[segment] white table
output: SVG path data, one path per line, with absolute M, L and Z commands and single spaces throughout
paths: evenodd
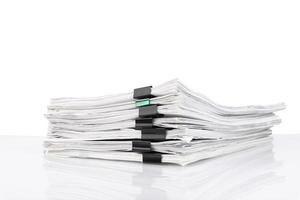
M 46 199 L 51 200 L 64 199 L 79 200 L 90 199 L 119 199 L 123 200 L 136 199 L 166 200 L 171 199 L 194 199 L 209 200 L 215 199 L 230 200 L 239 199 L 263 200 L 278 199 L 291 200 L 300 199 L 300 135 L 290 135 L 286 134 L 273 136 L 273 149 L 271 144 L 259 148 L 200 162 L 189 166 L 183 167 L 172 165 L 156 165 L 114 161 L 67 159 L 63 160 L 43 157 L 42 137 L 26 137 L 0 136 L 0 153 L 1 157 L 0 170 L 0 200 Z

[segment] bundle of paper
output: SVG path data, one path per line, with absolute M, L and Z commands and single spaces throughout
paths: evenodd
M 263 144 L 251 149 L 246 150 L 242 152 L 234 153 L 229 156 L 222 156 L 222 158 L 203 161 L 201 165 L 192 165 L 182 168 L 171 165 L 161 167 L 153 165 L 139 165 L 135 163 L 120 163 L 90 159 L 57 158 L 56 156 L 47 156 L 45 160 L 45 167 L 50 184 L 45 193 L 53 199 L 109 199 L 114 196 L 118 199 L 148 199 L 149 190 L 156 199 L 203 199 L 207 200 L 224 199 L 238 199 L 246 192 L 254 193 L 258 196 L 257 192 L 264 191 L 264 186 L 270 187 L 270 183 L 277 183 L 284 178 L 273 172 L 281 164 L 274 159 L 271 144 Z M 274 184 L 277 189 L 279 185 Z
M 273 113 L 282 109 L 286 106 L 282 103 L 274 105 L 262 106 L 229 107 L 217 104 L 200 94 L 191 91 L 177 80 L 173 80 L 159 86 L 138 88 L 130 93 L 100 97 L 86 98 L 62 98 L 52 99 L 46 115 L 50 123 L 48 137 L 45 143 L 46 152 L 54 155 L 66 157 L 79 157 L 150 162 L 165 162 L 183 165 L 200 160 L 250 148 L 268 141 L 272 126 L 280 123 L 280 118 Z

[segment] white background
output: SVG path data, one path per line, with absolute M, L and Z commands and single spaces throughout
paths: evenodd
M 117 1 L 113 0 L 105 1 L 40 1 L 19 1 L 9 0 L 0 2 L 0 135 L 47 135 L 47 122 L 43 115 L 46 111 L 46 107 L 51 97 L 71 96 L 96 96 L 121 92 L 127 92 L 136 87 L 155 85 L 176 77 L 192 89 L 204 94 L 219 103 L 230 105 L 261 104 L 274 103 L 284 101 L 287 105 L 287 110 L 279 113 L 283 120 L 282 124 L 274 128 L 274 134 L 300 133 L 299 119 L 300 107 L 299 87 L 300 83 L 300 1 L 283 0 L 221 1 L 170 1 L 158 0 L 147 1 L 139 0 Z

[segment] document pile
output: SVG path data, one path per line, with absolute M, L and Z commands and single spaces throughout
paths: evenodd
M 184 165 L 201 160 L 247 149 L 270 142 L 271 127 L 281 122 L 280 118 L 273 113 L 286 108 L 283 103 L 273 105 L 259 106 L 231 107 L 217 104 L 201 94 L 193 92 L 176 79 L 155 87 L 150 86 L 134 89 L 133 92 L 123 94 L 99 97 L 83 98 L 57 98 L 51 100 L 46 116 L 49 121 L 49 127 L 48 136 L 44 144 L 46 154 L 58 157 L 72 157 L 131 161 L 169 163 Z

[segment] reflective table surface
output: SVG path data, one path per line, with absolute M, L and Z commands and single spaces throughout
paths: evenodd
M 208 200 L 220 199 L 224 200 L 247 199 L 277 200 L 281 199 L 288 200 L 300 199 L 300 135 L 282 134 L 284 135 L 274 135 L 272 143 L 253 149 L 199 162 L 184 167 L 173 165 L 160 165 L 113 161 L 77 159 L 62 159 L 47 157 L 43 155 L 42 137 L 32 137 L 0 136 L 0 143 L 0 199 L 6 200 L 35 199 L 62 200 L 73 199 L 71 200 L 101 199 L 106 200 L 115 199 L 128 200 L 132 199 L 141 200 L 195 199 Z

